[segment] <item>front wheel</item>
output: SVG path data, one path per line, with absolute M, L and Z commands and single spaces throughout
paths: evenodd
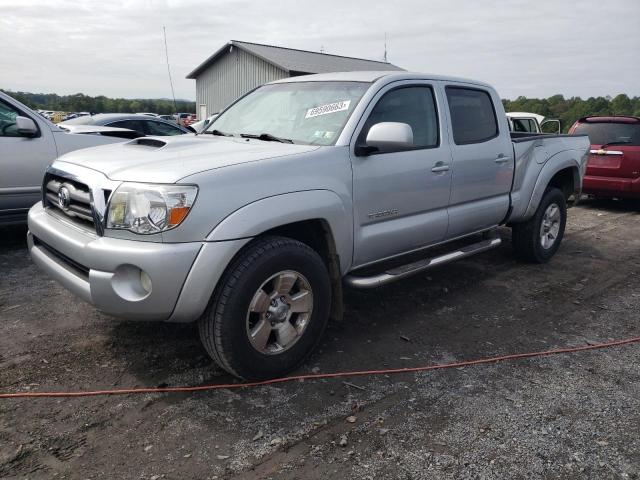
M 308 246 L 298 241 L 282 237 L 265 237 L 252 242 L 231 264 L 216 289 L 209 307 L 199 322 L 200 337 L 207 351 L 222 368 L 239 378 L 249 380 L 258 380 L 280 376 L 296 368 L 309 355 L 320 339 L 328 320 L 331 302 L 331 289 L 328 271 L 320 256 Z
M 550 187 L 545 192 L 533 217 L 525 222 L 514 224 L 512 228 L 512 241 L 515 255 L 524 260 L 537 263 L 547 263 L 558 249 L 562 240 L 566 224 L 567 214 L 566 200 L 562 191 L 556 188 Z

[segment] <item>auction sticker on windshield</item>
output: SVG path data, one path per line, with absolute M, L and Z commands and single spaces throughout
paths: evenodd
M 306 111 L 305 119 L 327 114 L 334 113 L 341 111 L 348 110 L 351 100 L 345 100 L 347 101 L 342 101 L 324 105 L 316 107 L 310 109 Z

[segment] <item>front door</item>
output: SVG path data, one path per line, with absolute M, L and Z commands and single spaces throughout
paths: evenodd
M 354 268 L 442 241 L 446 233 L 448 222 L 447 208 L 450 191 L 451 174 L 450 169 L 451 155 L 439 107 L 443 103 L 436 90 L 427 82 L 398 82 L 381 90 L 366 111 L 356 133 L 356 145 L 364 145 L 370 127 L 381 122 L 399 122 L 408 124 L 413 130 L 413 149 L 388 150 L 357 157 L 352 144 L 353 189 L 354 207 Z
M 26 213 L 29 208 L 40 200 L 41 184 L 46 166 L 56 158 L 57 154 L 55 145 L 51 131 L 46 124 L 0 99 L 0 222 L 19 218 Z M 20 134 L 17 129 L 16 119 L 18 115 L 30 118 L 38 125 L 39 131 L 35 136 L 30 137 Z

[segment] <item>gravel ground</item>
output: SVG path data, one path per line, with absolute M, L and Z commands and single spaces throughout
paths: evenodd
M 0 478 L 289 479 L 595 478 L 640 478 L 640 344 L 608 349 L 416 374 L 298 382 L 246 390 L 226 390 L 194 394 L 169 394 L 62 399 L 0 400 Z M 571 210 L 563 247 L 549 265 L 523 265 L 513 260 L 508 240 L 501 248 L 372 292 L 347 291 L 345 320 L 331 324 L 320 347 L 299 373 L 422 365 L 601 342 L 640 335 L 640 211 L 637 206 L 616 202 L 588 201 Z M 80 301 L 38 271 L 29 260 L 24 241 L 25 228 L 0 228 L 0 391 L 66 390 L 168 385 L 195 385 L 233 381 L 210 362 L 193 326 L 124 322 L 108 317 Z

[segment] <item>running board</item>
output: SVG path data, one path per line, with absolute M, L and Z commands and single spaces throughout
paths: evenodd
M 398 267 L 390 269 L 379 274 L 364 277 L 350 274 L 346 276 L 344 280 L 347 285 L 354 288 L 363 289 L 369 289 L 384 285 L 402 279 L 429 269 L 438 266 L 479 253 L 498 247 L 502 242 L 501 238 L 492 238 L 475 243 L 445 254 L 436 257 L 424 259 Z

